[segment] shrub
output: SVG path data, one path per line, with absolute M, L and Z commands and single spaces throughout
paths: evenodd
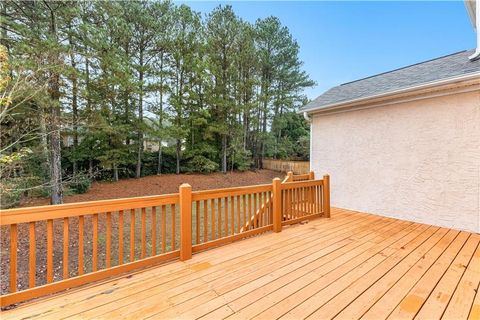
M 72 180 L 68 185 L 75 193 L 79 194 L 87 192 L 91 185 L 91 181 L 90 177 L 86 174 L 82 173 L 78 173 Z
M 215 162 L 205 157 L 200 155 L 196 155 L 187 162 L 185 166 L 184 171 L 189 172 L 194 172 L 209 173 L 213 172 L 218 171 L 219 167 L 218 163 Z

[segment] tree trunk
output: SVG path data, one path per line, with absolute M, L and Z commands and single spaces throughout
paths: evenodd
M 136 178 L 140 178 L 141 174 L 142 163 L 143 153 L 143 94 L 144 96 L 143 89 L 143 80 L 144 76 L 143 65 L 143 51 L 140 51 L 140 66 L 139 79 L 140 83 L 139 106 L 139 117 L 138 140 L 137 160 L 136 171 Z
M 113 177 L 114 181 L 118 181 L 119 179 L 118 171 L 118 167 L 117 164 L 113 164 Z
M 49 142 L 49 152 L 51 191 L 51 204 L 59 204 L 63 203 L 62 175 L 61 168 L 61 148 L 60 123 L 60 93 L 59 86 L 60 76 L 58 72 L 52 71 L 49 76 L 48 87 L 52 105 L 50 107 L 50 116 L 48 120 Z M 50 8 L 50 33 L 56 40 L 57 36 L 55 13 Z M 60 65 L 60 58 L 57 53 L 51 61 L 52 65 Z
M 179 174 L 180 172 L 180 165 L 181 147 L 181 140 L 179 139 L 177 139 L 176 144 L 176 174 Z
M 160 98 L 159 102 L 160 106 L 159 115 L 159 131 L 160 135 L 159 142 L 158 158 L 157 169 L 157 175 L 163 174 L 162 173 L 162 139 L 161 135 L 163 134 L 163 84 L 163 53 L 162 51 L 160 58 L 160 88 L 159 92 Z
M 74 74 L 71 79 L 72 83 L 72 103 L 73 125 L 73 147 L 74 151 L 73 164 L 73 176 L 76 177 L 78 169 L 78 164 L 75 153 L 78 149 L 78 83 L 76 74 Z M 76 70 L 76 63 L 74 59 L 74 55 L 72 52 L 71 57 L 71 62 L 72 68 Z M 72 41 L 70 38 L 70 44 Z
M 227 172 L 227 136 L 228 135 L 224 134 L 222 136 L 222 172 L 225 173 Z

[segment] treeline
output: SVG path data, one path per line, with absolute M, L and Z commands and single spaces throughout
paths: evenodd
M 247 170 L 261 167 L 263 158 L 307 158 L 309 146 L 308 125 L 295 111 L 307 101 L 302 90 L 313 85 L 299 59 L 299 46 L 286 27 L 275 17 L 260 19 L 253 24 L 241 20 L 229 6 L 220 6 L 204 17 L 187 6 L 163 1 L 2 1 L 1 6 L 1 53 L 1 134 L 2 192 L 24 192 L 40 186 L 50 194 L 53 203 L 61 203 L 65 186 L 78 184 L 85 174 L 114 179 L 167 172 Z

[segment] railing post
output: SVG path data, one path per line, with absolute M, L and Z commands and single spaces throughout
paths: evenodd
M 313 170 L 312 169 L 309 173 L 309 180 L 315 180 L 315 175 Z
M 273 192 L 272 190 L 273 198 L 273 231 L 276 232 L 281 232 L 282 228 L 282 223 L 281 225 L 282 219 L 282 198 L 281 181 L 279 178 L 275 178 L 272 183 L 273 185 Z
M 323 205 L 325 217 L 330 218 L 330 188 L 329 175 L 324 175 L 323 178 Z
M 288 172 L 287 173 L 287 178 L 288 176 L 287 182 L 292 182 L 293 180 L 293 173 L 294 172 L 290 171 Z
M 192 255 L 192 188 L 189 184 L 183 183 L 179 188 L 180 219 L 180 260 L 183 261 L 191 259 Z

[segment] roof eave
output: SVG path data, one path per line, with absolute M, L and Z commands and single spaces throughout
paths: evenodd
M 363 105 L 371 101 L 380 99 L 385 98 L 389 98 L 398 95 L 436 87 L 446 85 L 453 84 L 457 82 L 469 81 L 470 80 L 480 79 L 480 72 L 475 72 L 460 76 L 444 79 L 437 81 L 427 83 L 420 85 L 387 92 L 380 94 L 360 98 L 327 105 L 320 106 L 309 109 L 305 109 L 299 110 L 299 113 L 304 113 L 311 114 L 319 112 L 329 112 L 344 108 L 348 106 L 353 106 L 348 110 L 354 110 L 354 104 Z

